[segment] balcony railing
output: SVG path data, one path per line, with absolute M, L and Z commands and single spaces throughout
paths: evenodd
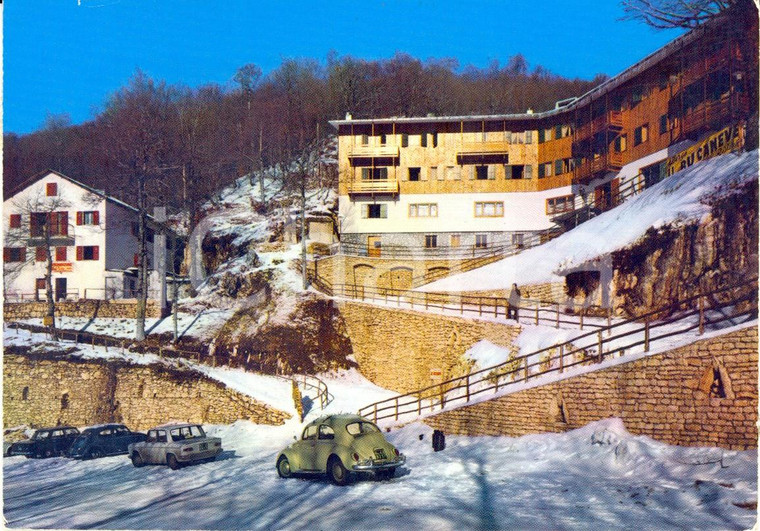
M 374 193 L 397 194 L 399 193 L 399 184 L 397 180 L 376 179 L 374 180 L 367 180 L 351 181 L 347 182 L 348 193 L 351 194 Z
M 348 153 L 348 158 L 382 158 L 386 157 L 395 158 L 399 157 L 399 146 L 384 145 L 378 146 L 364 145 L 350 146 Z
M 483 154 L 506 153 L 509 151 L 510 143 L 503 141 L 484 141 L 482 142 L 468 142 L 463 144 L 459 154 L 469 155 L 474 154 Z

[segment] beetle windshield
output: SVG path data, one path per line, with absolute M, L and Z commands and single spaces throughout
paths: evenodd
M 358 436 L 363 435 L 369 433 L 373 433 L 380 432 L 379 428 L 373 424 L 369 422 L 356 422 L 347 424 L 346 429 L 349 434 L 353 436 Z

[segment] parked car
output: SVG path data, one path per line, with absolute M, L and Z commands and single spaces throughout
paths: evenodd
M 119 424 L 107 424 L 84 429 L 73 443 L 69 451 L 68 456 L 73 458 L 88 459 L 101 457 L 109 455 L 124 454 L 128 453 L 128 444 L 145 441 L 147 437 L 144 433 L 130 431 L 126 426 Z
M 196 424 L 175 424 L 162 426 L 149 430 L 146 441 L 130 444 L 128 448 L 128 452 L 134 466 L 140 467 L 146 464 L 166 464 L 174 471 L 184 464 L 214 460 L 222 451 L 221 439 L 216 437 L 207 437 L 201 426 Z
M 73 442 L 78 437 L 79 433 L 78 428 L 67 426 L 60 426 L 51 428 L 44 428 L 36 430 L 31 439 L 12 443 L 7 452 L 8 456 L 17 455 L 23 455 L 29 458 L 37 458 L 58 456 L 62 456 L 66 455 Z
M 290 477 L 294 474 L 327 474 L 336 485 L 346 485 L 355 473 L 370 472 L 380 479 L 389 479 L 394 476 L 396 468 L 405 463 L 406 459 L 393 445 L 386 441 L 380 429 L 374 424 L 361 416 L 349 414 L 341 414 L 322 417 L 308 424 L 303 431 L 301 439 L 284 449 L 277 457 L 276 466 L 279 476 L 285 478 Z

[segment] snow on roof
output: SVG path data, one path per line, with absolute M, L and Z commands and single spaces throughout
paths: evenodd
M 562 281 L 557 271 L 569 269 L 631 245 L 643 236 L 650 227 L 659 228 L 671 223 L 680 223 L 699 219 L 710 212 L 708 200 L 729 194 L 731 186 L 758 179 L 758 150 L 745 153 L 731 153 L 702 162 L 676 173 L 619 206 L 588 221 L 547 243 L 474 270 L 442 279 L 418 288 L 425 291 L 478 291 L 507 289 L 514 283 L 522 285 Z

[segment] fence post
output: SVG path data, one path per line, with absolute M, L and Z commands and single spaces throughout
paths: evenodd
M 478 297 L 479 315 L 480 316 L 482 317 L 482 297 Z
M 399 401 L 398 397 L 396 397 L 395 402 L 395 420 L 398 421 L 399 413 Z
M 704 314 L 704 297 L 700 296 L 698 300 L 699 304 L 699 329 L 698 334 L 701 335 L 704 333 L 704 323 L 705 319 Z
M 497 318 L 498 316 L 498 300 L 497 298 L 493 298 L 494 308 L 494 317 Z
M 529 373 L 528 361 L 528 357 L 527 356 L 523 359 L 525 360 L 524 367 L 524 381 L 526 382 L 528 381 Z
M 535 324 L 538 325 L 539 323 L 539 304 L 537 300 L 536 303 L 535 320 Z
M 556 328 L 559 329 L 560 325 L 560 306 L 558 302 L 556 305 Z
M 582 307 L 580 311 L 580 328 L 581 332 L 583 330 L 584 318 L 584 308 Z
M 442 382 L 439 386 L 440 397 L 441 409 L 443 409 L 445 405 L 445 399 L 444 394 L 443 385 Z
M 607 316 L 607 322 L 608 328 L 607 332 L 608 337 L 610 337 L 612 333 L 611 328 L 611 323 L 612 309 L 611 305 L 608 309 Z
M 564 369 L 564 344 L 560 344 L 559 347 L 559 373 L 562 373 Z
M 378 419 L 378 415 L 377 404 L 376 402 L 374 405 L 374 422 L 377 423 Z
M 601 329 L 598 332 L 598 362 L 601 363 L 603 358 L 603 336 L 602 338 L 603 333 Z
M 418 394 L 418 416 L 421 416 L 421 411 L 422 393 Z
M 469 402 L 470 400 L 470 374 L 468 373 L 466 377 L 466 402 Z
M 462 297 L 460 295 L 460 313 L 463 314 L 464 310 L 464 302 Z
M 648 315 L 645 319 L 644 340 L 644 344 L 645 352 L 649 352 L 649 338 L 650 334 L 649 323 L 649 319 Z

